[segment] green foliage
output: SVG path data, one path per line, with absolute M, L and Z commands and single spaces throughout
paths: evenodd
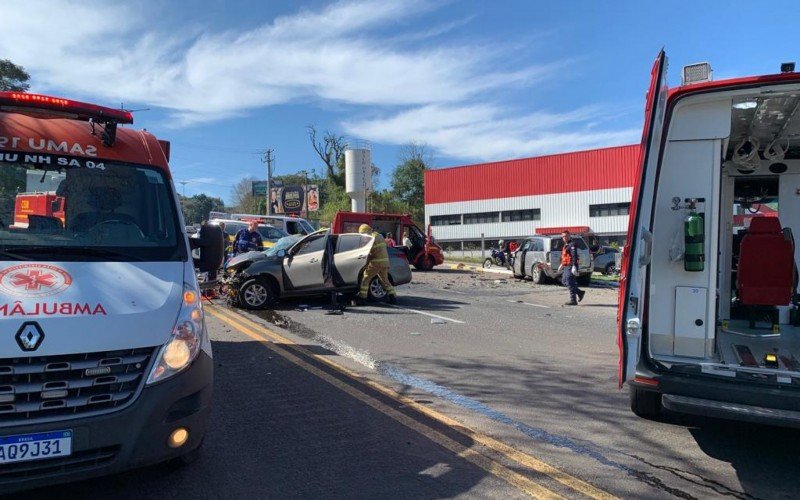
M 26 191 L 26 174 L 25 169 L 19 168 L 9 167 L 0 167 L 0 222 L 6 226 L 6 227 L 14 223 L 14 213 L 15 201 L 17 193 Z
M 319 182 L 320 190 L 320 202 L 321 206 L 318 215 L 320 222 L 324 225 L 329 225 L 337 212 L 350 210 L 351 204 L 349 196 L 345 192 L 344 186 L 339 186 L 335 180 L 325 180 Z
M 231 211 L 239 213 L 256 214 L 266 214 L 266 200 L 262 198 L 257 198 L 252 195 L 252 182 L 259 180 L 252 176 L 241 179 L 233 188 L 231 196 L 233 203 Z M 259 204 L 260 199 L 264 202 Z
M 30 87 L 28 83 L 30 79 L 30 75 L 25 71 L 23 67 L 16 65 L 9 60 L 5 59 L 0 59 L 0 91 L 27 91 Z
M 404 204 L 407 211 L 415 221 L 420 222 L 424 220 L 424 172 L 432 162 L 428 149 L 424 144 L 410 143 L 402 151 L 400 157 L 400 163 L 393 172 L 391 180 L 391 189 L 396 200 Z
M 180 196 L 180 202 L 186 224 L 198 224 L 207 218 L 210 211 L 225 211 L 225 206 L 222 199 L 214 197 L 210 197 L 202 193 L 189 197 Z

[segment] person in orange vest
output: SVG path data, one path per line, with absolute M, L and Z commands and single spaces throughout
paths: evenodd
M 569 290 L 570 301 L 564 304 L 570 306 L 577 306 L 578 302 L 583 300 L 586 293 L 578 288 L 577 281 L 579 262 L 578 250 L 572 239 L 569 230 L 562 231 L 562 238 L 564 245 L 562 249 L 561 262 L 559 270 L 563 272 L 562 277 L 562 282 Z
M 381 234 L 374 231 L 368 224 L 362 224 L 359 228 L 359 233 L 372 235 L 374 241 L 362 276 L 358 298 L 361 301 L 367 299 L 369 287 L 375 277 L 377 277 L 387 294 L 387 302 L 391 304 L 396 303 L 396 292 L 389 280 L 388 273 L 390 267 L 387 246 L 385 240 Z

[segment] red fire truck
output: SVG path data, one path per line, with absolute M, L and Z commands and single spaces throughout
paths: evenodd
M 408 250 L 409 262 L 421 270 L 430 270 L 436 265 L 442 264 L 444 259 L 441 247 L 434 242 L 429 229 L 427 234 L 417 227 L 408 215 L 401 214 L 338 212 L 334 218 L 331 229 L 334 234 L 353 232 L 358 232 L 358 227 L 362 224 L 368 224 L 384 236 L 389 233 L 393 236 L 398 246 L 402 246 L 404 236 L 407 235 L 411 244 Z
M 14 227 L 19 228 L 27 228 L 31 222 L 39 217 L 45 217 L 49 220 L 60 220 L 62 229 L 65 221 L 65 198 L 57 195 L 55 192 L 30 192 L 17 194 L 15 202 L 14 219 Z

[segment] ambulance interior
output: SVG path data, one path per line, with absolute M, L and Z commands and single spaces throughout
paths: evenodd
M 732 377 L 747 376 L 763 379 L 766 373 L 780 384 L 800 383 L 800 316 L 798 312 L 798 274 L 800 226 L 800 85 L 783 85 L 701 95 L 680 100 L 673 110 L 657 179 L 658 184 L 653 211 L 653 245 L 649 275 L 650 292 L 648 345 L 651 358 L 675 370 L 699 371 Z M 704 231 L 701 237 L 687 232 L 686 220 L 700 215 Z

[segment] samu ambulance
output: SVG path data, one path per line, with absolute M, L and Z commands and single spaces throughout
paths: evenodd
M 783 63 L 778 74 L 713 81 L 710 65 L 703 63 L 684 67 L 681 86 L 669 90 L 666 80 L 667 60 L 662 50 L 653 67 L 646 106 L 639 177 L 634 188 L 621 282 L 619 312 L 620 384 L 629 383 L 631 408 L 639 416 L 654 416 L 662 407 L 676 412 L 800 427 L 800 325 L 797 264 L 800 254 L 796 242 L 800 229 L 800 76 L 792 63 Z
M 82 479 L 172 459 L 187 460 L 196 455 L 206 431 L 212 392 L 212 359 L 190 249 L 168 164 L 169 145 L 147 132 L 121 127 L 133 121 L 130 113 L 60 98 L 23 93 L 0 92 L 0 493 Z M 24 224 L 15 224 L 15 204 L 19 193 L 52 193 L 62 202 L 63 214 L 28 213 Z

